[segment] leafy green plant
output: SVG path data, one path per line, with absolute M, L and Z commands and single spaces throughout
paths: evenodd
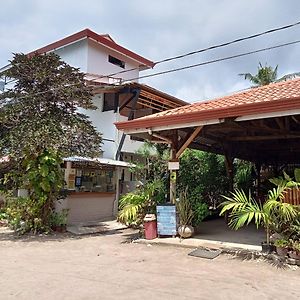
M 236 189 L 247 191 L 253 188 L 253 180 L 252 173 L 253 167 L 252 163 L 240 160 L 237 160 L 235 164 L 235 168 L 234 185 Z
M 248 80 L 258 86 L 268 85 L 269 84 L 277 80 L 277 74 L 278 64 L 274 69 L 270 66 L 266 66 L 268 65 L 263 66 L 259 61 L 258 71 L 256 75 L 252 75 L 251 73 L 243 73 L 238 75 L 245 77 L 243 78 L 246 80 Z
M 284 236 L 285 236 L 292 240 L 300 240 L 300 212 L 299 210 L 298 217 L 290 223 L 288 225 L 284 231 L 283 232 Z
M 283 239 L 277 239 L 274 243 L 275 246 L 278 247 L 285 248 L 289 247 L 291 243 L 290 242 L 289 240 Z
M 198 202 L 192 206 L 193 213 L 194 211 L 193 218 L 192 222 L 193 226 L 198 226 L 210 213 L 209 208 L 208 210 L 208 206 L 206 203 Z
M 228 180 L 225 167 L 224 158 L 218 155 L 197 150 L 186 149 L 180 159 L 180 168 L 178 174 L 177 186 L 179 193 L 184 192 L 187 188 L 188 197 L 193 207 L 199 202 L 203 203 L 204 202 L 208 204 L 208 206 L 217 207 L 219 203 L 222 199 L 221 195 L 226 193 L 228 189 Z
M 291 249 L 297 253 L 298 254 L 300 254 L 300 241 L 298 240 L 291 240 Z
M 178 201 L 176 203 L 176 208 L 178 213 L 180 225 L 185 226 L 191 225 L 194 215 L 194 211 L 193 213 L 192 207 L 187 195 L 187 191 L 185 191 L 180 193 Z
M 68 209 L 64 209 L 60 212 L 52 212 L 50 216 L 50 223 L 51 227 L 58 226 L 63 226 L 67 224 Z
M 135 191 L 122 196 L 119 202 L 119 209 L 118 220 L 124 224 L 135 225 L 140 225 L 143 221 L 144 216 L 148 213 L 154 213 L 156 204 L 160 202 L 161 197 L 160 195 L 163 190 L 162 183 L 159 179 L 146 184 Z
M 0 211 L 0 221 L 4 221 L 7 220 L 8 216 L 6 212 L 4 211 Z
M 229 213 L 229 226 L 236 230 L 245 225 L 247 225 L 252 221 L 254 221 L 257 227 L 264 226 L 267 234 L 267 244 L 270 244 L 270 231 L 272 230 L 280 233 L 282 229 L 287 224 L 293 221 L 298 217 L 299 213 L 297 208 L 290 204 L 282 202 L 284 195 L 288 185 L 282 185 L 269 191 L 266 202 L 262 204 L 253 199 L 250 192 L 248 196 L 246 195 L 244 191 L 237 190 L 233 193 L 231 193 L 231 197 L 223 196 L 226 200 L 222 204 L 223 207 L 220 213 L 221 216 L 227 212 Z
M 42 223 L 40 216 L 41 205 L 32 199 L 28 197 L 8 197 L 6 201 L 5 212 L 7 216 L 8 225 L 13 229 L 19 233 L 22 234 L 30 231 L 35 233 L 49 230 L 48 226 Z
M 13 88 L 7 90 L 0 94 L 0 104 L 1 108 L 0 115 L 0 155 L 9 154 L 10 164 L 10 176 L 6 176 L 5 188 L 10 187 L 13 191 L 22 188 L 28 189 L 30 201 L 29 207 L 34 210 L 35 219 L 33 227 L 31 216 L 29 217 L 21 202 L 25 200 L 16 200 L 16 203 L 21 205 L 18 218 L 27 224 L 25 228 L 29 230 L 39 231 L 48 227 L 50 214 L 53 208 L 54 201 L 60 197 L 59 192 L 63 185 L 63 178 L 61 169 L 62 157 L 67 157 L 73 155 L 80 155 L 94 157 L 99 155 L 102 137 L 85 114 L 79 112 L 79 109 L 96 109 L 92 101 L 92 93 L 85 83 L 84 74 L 77 69 L 60 60 L 59 56 L 53 53 L 38 55 L 15 54 L 10 66 L 2 75 L 14 80 Z

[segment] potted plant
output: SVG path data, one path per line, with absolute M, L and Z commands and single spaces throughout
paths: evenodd
M 279 239 L 275 241 L 276 251 L 279 256 L 286 256 L 288 254 L 290 243 L 288 240 L 284 239 Z
M 273 231 L 277 232 L 283 228 L 285 224 L 288 224 L 296 219 L 298 215 L 298 210 L 293 205 L 283 202 L 285 191 L 289 188 L 289 184 L 284 184 L 270 190 L 269 190 L 267 198 L 264 205 L 252 198 L 250 191 L 248 197 L 243 190 L 235 190 L 231 197 L 223 196 L 226 200 L 221 204 L 223 207 L 220 213 L 221 216 L 227 212 L 229 213 L 229 226 L 236 230 L 248 224 L 252 221 L 254 221 L 257 227 L 262 226 L 266 229 L 266 243 L 262 243 L 262 252 L 272 252 L 272 246 L 270 243 L 270 233 Z
M 192 225 L 192 221 L 193 219 L 194 213 L 191 207 L 191 204 L 187 197 L 187 191 L 181 193 L 179 199 L 176 204 L 179 220 L 178 234 L 183 238 L 187 238 L 192 236 L 194 232 L 194 229 Z
M 288 254 L 290 258 L 296 259 L 300 260 L 300 241 L 291 241 L 291 248 Z
M 63 233 L 66 232 L 67 219 L 68 211 L 67 209 L 64 209 L 60 212 L 53 212 L 51 218 L 51 222 L 50 220 L 52 230 Z

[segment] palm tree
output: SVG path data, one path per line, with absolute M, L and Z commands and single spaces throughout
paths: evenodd
M 274 69 L 270 66 L 267 66 L 267 63 L 264 67 L 259 61 L 258 71 L 256 75 L 252 75 L 251 73 L 242 73 L 238 75 L 245 77 L 244 78 L 245 80 L 249 80 L 251 82 L 255 84 L 255 86 L 260 86 L 267 85 L 273 82 L 278 82 L 293 79 L 300 76 L 300 72 L 297 72 L 285 75 L 277 80 L 277 76 L 278 64 Z
M 258 72 L 256 75 L 252 75 L 251 73 L 243 73 L 238 75 L 245 77 L 243 78 L 246 80 L 248 80 L 253 83 L 257 86 L 261 86 L 269 84 L 273 82 L 277 79 L 277 74 L 278 64 L 274 69 L 270 66 L 265 65 L 264 67 L 259 61 Z
M 245 225 L 248 225 L 253 219 L 257 227 L 261 226 L 265 227 L 266 231 L 267 244 L 269 245 L 270 241 L 270 230 L 275 231 L 280 233 L 285 226 L 295 220 L 299 215 L 299 210 L 294 206 L 288 203 L 284 203 L 283 200 L 286 190 L 289 188 L 290 184 L 285 184 L 269 190 L 266 202 L 262 204 L 253 199 L 249 191 L 248 197 L 243 190 L 235 190 L 235 192 L 231 193 L 232 197 L 222 196 L 227 200 L 221 204 L 223 207 L 220 213 L 222 215 L 228 212 L 230 221 L 228 225 L 233 229 L 237 230 Z

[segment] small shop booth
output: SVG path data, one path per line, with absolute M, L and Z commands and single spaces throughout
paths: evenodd
M 100 158 L 69 157 L 64 159 L 65 175 L 64 173 L 65 182 L 65 186 L 68 195 L 65 199 L 58 201 L 56 208 L 57 212 L 63 209 L 68 209 L 68 224 L 90 224 L 101 221 L 112 219 L 116 216 L 118 208 L 119 189 L 120 181 L 120 175 L 123 169 L 130 167 L 129 163 L 110 159 Z

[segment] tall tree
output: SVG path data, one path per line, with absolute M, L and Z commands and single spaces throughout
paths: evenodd
M 101 140 L 101 136 L 92 125 L 87 116 L 79 112 L 77 108 L 96 109 L 91 100 L 92 95 L 84 81 L 84 74 L 62 61 L 56 54 L 49 54 L 29 56 L 22 54 L 15 54 L 10 67 L 3 75 L 15 80 L 14 87 L 0 95 L 0 103 L 1 107 L 0 116 L 1 125 L 8 130 L 3 134 L 0 145 L 0 150 L 8 153 L 17 159 L 22 157 L 27 151 L 37 153 L 47 149 L 56 149 L 63 155 L 69 155 L 73 154 L 94 156 L 99 153 Z
M 16 162 L 17 169 L 13 170 L 18 174 L 18 183 L 29 190 L 31 198 L 40 204 L 40 211 L 42 222 L 47 222 L 51 208 L 63 183 L 60 167 L 63 157 L 74 155 L 95 156 L 99 154 L 101 143 L 101 135 L 93 126 L 87 116 L 79 112 L 78 108 L 91 109 L 96 109 L 92 102 L 92 95 L 84 80 L 84 74 L 64 62 L 54 53 L 30 56 L 23 54 L 15 54 L 10 67 L 3 75 L 15 81 L 13 87 L 0 95 L 0 117 L 1 131 L 0 154 L 9 154 L 11 160 Z
M 269 84 L 273 82 L 277 79 L 277 74 L 278 64 L 274 69 L 270 66 L 266 66 L 268 65 L 263 66 L 259 61 L 258 71 L 256 75 L 252 75 L 251 73 L 243 73 L 238 75 L 245 77 L 243 78 L 246 80 L 248 80 L 253 83 L 257 86 L 261 86 Z
M 281 78 L 277 78 L 278 65 L 274 68 L 270 66 L 267 66 L 267 63 L 264 67 L 259 61 L 258 71 L 257 74 L 253 75 L 250 73 L 242 73 L 238 75 L 245 77 L 243 79 L 248 80 L 257 86 L 260 86 L 267 85 L 273 82 L 276 82 L 289 80 L 300 76 L 300 72 L 297 72 L 285 75 Z

